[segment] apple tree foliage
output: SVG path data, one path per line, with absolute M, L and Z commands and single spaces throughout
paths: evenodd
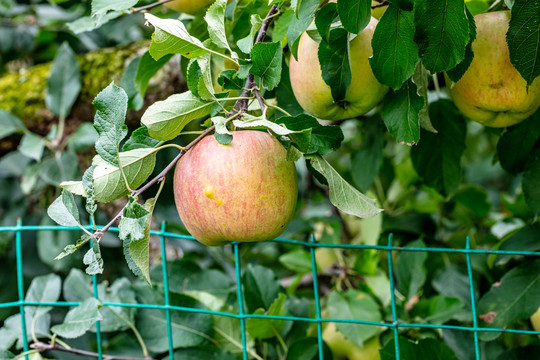
M 473 308 L 464 254 L 411 251 L 394 252 L 393 274 L 389 274 L 386 251 L 330 248 L 339 244 L 385 245 L 392 233 L 395 245 L 414 248 L 464 248 L 467 235 L 477 250 L 540 251 L 540 111 L 518 125 L 502 129 L 487 128 L 466 120 L 449 98 L 442 71 L 455 83 L 465 73 L 474 56 L 471 44 L 476 38 L 475 14 L 510 9 L 511 19 L 507 39 L 511 63 L 530 86 L 540 73 L 540 0 L 391 0 L 387 1 L 341 0 L 330 3 L 318 0 L 219 0 L 192 17 L 152 5 L 145 12 L 135 6 L 151 5 L 151 1 L 35 1 L 0 0 L 0 12 L 7 20 L 0 23 L 0 77 L 13 59 L 53 60 L 43 106 L 59 120 L 45 135 L 27 128 L 18 116 L 0 109 L 0 137 L 18 140 L 17 150 L 0 153 L 0 226 L 12 226 L 19 217 L 27 224 L 78 226 L 81 232 L 43 230 L 24 238 L 26 301 L 51 303 L 59 300 L 80 303 L 64 311 L 51 306 L 27 306 L 24 320 L 10 308 L 0 308 L 0 357 L 11 358 L 22 351 L 21 321 L 25 321 L 28 337 L 35 344 L 55 344 L 90 350 L 99 319 L 105 354 L 163 359 L 169 348 L 166 313 L 148 308 L 111 307 L 105 303 L 162 304 L 165 298 L 160 255 L 149 231 L 167 220 L 169 230 L 185 233 L 172 203 L 171 183 L 164 180 L 185 147 L 193 146 L 197 135 L 215 136 L 222 145 L 232 142 L 235 130 L 266 130 L 280 140 L 299 170 L 300 198 L 296 217 L 281 236 L 306 241 L 312 236 L 331 247 L 316 249 L 322 317 L 392 322 L 390 276 L 394 278 L 398 322 L 473 327 Z M 322 123 L 304 112 L 296 101 L 289 81 L 289 57 L 297 55 L 300 36 L 305 32 L 320 44 L 319 59 L 324 78 L 336 103 L 343 99 L 352 80 L 349 42 L 368 25 L 372 12 L 384 10 L 372 39 L 373 56 L 368 61 L 377 79 L 391 89 L 377 108 L 357 119 Z M 310 250 L 296 245 L 270 242 L 241 246 L 243 301 L 248 314 L 316 317 Z M 533 256 L 471 254 L 478 326 L 531 330 L 529 318 L 540 306 L 540 260 Z M 232 246 L 211 249 L 187 240 L 170 240 L 168 265 L 171 305 L 239 314 Z M 175 356 L 182 359 L 234 359 L 242 357 L 242 333 L 237 319 L 202 312 L 172 311 L 170 317 Z M 133 54 L 120 77 L 94 96 L 94 122 L 68 128 L 81 87 L 78 52 L 151 37 L 146 52 Z M 317 327 L 309 322 L 248 318 L 245 328 L 248 356 L 258 359 L 318 359 Z M 399 329 L 400 359 L 475 359 L 473 333 L 447 329 L 403 328 Z M 536 336 L 493 332 L 479 332 L 480 348 L 488 359 L 533 358 L 540 355 L 540 343 Z M 381 359 L 395 359 L 393 332 L 386 328 L 338 322 L 337 328 L 359 351 L 367 341 L 379 341 Z M 0 232 L 0 254 L 6 270 L 0 274 L 0 303 L 16 300 L 11 234 Z M 169 81 L 161 76 L 164 66 L 180 66 L 187 89 L 145 106 L 145 96 L 156 83 Z M 63 356 L 36 346 L 32 358 Z M 126 123 L 126 115 L 140 110 L 140 124 Z M 101 274 L 96 300 L 89 275 Z M 324 344 L 325 358 L 332 358 L 331 342 Z M 118 235 L 105 231 L 118 220 Z M 93 226 L 106 224 L 104 231 Z

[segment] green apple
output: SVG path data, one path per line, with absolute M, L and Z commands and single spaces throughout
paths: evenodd
M 380 102 L 388 90 L 386 86 L 380 84 L 373 74 L 368 60 L 372 55 L 371 39 L 378 21 L 372 17 L 369 25 L 350 42 L 351 76 L 351 82 L 343 102 L 337 103 L 333 100 L 330 87 L 326 84 L 322 77 L 322 73 L 318 57 L 318 43 L 310 38 L 306 32 L 302 35 L 299 42 L 297 59 L 291 56 L 290 65 L 290 78 L 293 91 L 299 103 L 306 112 L 320 119 L 329 120 L 340 120 L 357 117 L 366 113 Z
M 463 114 L 472 120 L 491 127 L 507 127 L 518 123 L 532 115 L 540 105 L 540 78 L 536 79 L 527 90 L 526 82 L 510 62 L 509 52 L 506 40 L 510 15 L 509 11 L 500 11 L 481 14 L 474 17 L 477 28 L 477 36 L 473 44 L 474 58 L 470 66 L 462 78 L 453 86 L 449 85 L 449 92 L 454 102 Z M 447 84 L 452 83 L 446 75 Z
M 295 212 L 298 190 L 297 175 L 294 163 L 287 160 L 285 148 L 272 136 L 267 133 L 258 131 L 235 131 L 231 144 L 225 145 L 219 144 L 213 136 L 207 136 L 185 154 L 176 165 L 173 188 L 177 209 L 182 221 L 191 235 L 201 243 L 211 246 L 216 246 L 235 241 L 250 242 L 269 240 L 278 236 L 287 226 Z
M 532 324 L 535 331 L 540 331 L 540 308 L 531 316 L 530 320 Z M 540 338 L 540 335 L 537 336 Z
M 379 352 L 380 346 L 378 336 L 364 343 L 364 347 L 360 347 L 345 337 L 342 333 L 338 331 L 335 323 L 331 322 L 326 325 L 323 332 L 323 339 L 328 345 L 332 351 L 335 360 L 379 360 L 380 358 Z
M 173 10 L 193 15 L 204 9 L 213 3 L 216 0 L 173 0 L 163 4 L 164 6 Z

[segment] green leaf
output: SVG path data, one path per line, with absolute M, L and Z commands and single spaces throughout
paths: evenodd
M 411 11 L 413 8 L 413 4 L 414 0 L 389 0 L 389 4 L 397 6 L 401 9 L 407 11 Z
M 125 330 L 129 329 L 135 320 L 136 309 L 127 307 L 102 306 L 99 311 L 103 318 L 100 324 L 100 330 L 103 332 L 111 332 Z M 67 301 L 76 302 L 82 302 L 93 296 L 92 279 L 82 271 L 77 269 L 72 269 L 64 282 L 64 297 Z M 109 287 L 107 282 L 98 283 L 98 291 L 101 301 L 106 302 L 131 304 L 136 303 L 135 294 L 132 288 L 130 280 L 124 277 L 116 279 Z M 91 325 L 90 330 L 96 332 L 95 325 Z
M 336 206 L 340 210 L 345 213 L 353 215 L 362 218 L 366 218 L 374 216 L 383 210 L 376 206 L 375 201 L 364 195 L 343 179 L 341 176 L 325 159 L 318 155 L 309 158 L 314 169 L 324 176 L 328 182 L 329 190 L 329 198 L 332 204 Z
M 183 128 L 191 121 L 202 117 L 209 114 L 213 103 L 199 100 L 190 91 L 179 94 L 172 95 L 165 100 L 156 102 L 148 108 L 141 118 L 141 123 L 148 128 L 148 132 L 150 136 L 158 140 L 167 141 L 172 139 L 179 135 Z
M 237 41 L 237 46 L 243 53 L 248 54 L 250 53 L 253 47 L 254 39 L 256 35 L 258 30 L 263 23 L 263 19 L 257 14 L 253 14 L 250 19 L 251 25 L 251 29 L 249 35 Z M 278 41 L 280 40 L 282 39 L 278 39 Z
M 178 293 L 184 293 L 187 291 L 203 291 L 217 296 L 224 297 L 230 290 L 232 283 L 229 277 L 222 272 L 214 269 L 203 269 L 196 262 L 185 259 L 168 261 L 167 265 L 169 273 L 170 291 Z M 152 269 L 150 275 L 152 280 L 157 283 L 163 283 L 163 275 L 161 266 L 157 266 Z
M 40 260 L 51 268 L 54 272 L 66 271 L 80 264 L 80 260 L 74 257 L 60 261 L 54 259 L 58 254 L 62 252 L 65 247 L 74 243 L 80 238 L 80 234 L 76 231 L 48 230 L 42 230 L 37 233 L 36 243 L 38 255 Z M 43 216 L 39 224 L 41 226 L 48 226 L 55 225 L 53 221 L 47 216 Z
M 83 335 L 94 325 L 96 321 L 103 319 L 99 311 L 101 304 L 96 298 L 88 298 L 83 303 L 76 307 L 71 309 L 67 314 L 62 324 L 56 325 L 51 328 L 54 333 L 62 337 L 71 339 L 79 337 Z
M 215 131 L 214 135 L 219 144 L 225 145 L 229 144 L 233 141 L 233 136 L 227 127 L 228 119 L 224 117 L 220 116 L 212 117 L 211 120 L 215 127 Z
M 86 201 L 85 208 L 87 212 L 91 215 L 93 215 L 97 209 L 97 205 L 95 203 L 95 195 L 94 188 L 93 175 L 96 165 L 92 165 L 91 167 L 87 169 L 83 175 L 82 182 L 84 190 L 86 194 Z
M 198 346 L 206 342 L 212 329 L 212 322 L 210 314 L 180 311 L 172 311 L 170 317 L 172 332 L 171 337 L 175 348 L 185 348 Z M 167 319 L 165 311 L 157 311 L 153 309 L 139 309 L 137 317 L 137 326 L 144 341 L 149 350 L 156 353 L 162 353 L 168 351 L 169 347 L 168 338 L 166 330 L 167 326 Z M 204 308 L 203 304 L 188 296 L 172 293 L 170 295 L 170 304 L 174 306 L 179 306 L 189 308 Z M 145 292 L 150 293 L 142 299 L 142 303 L 149 304 L 159 304 L 164 302 L 163 297 L 147 286 L 145 286 Z
M 68 28 L 72 32 L 77 35 L 85 32 L 94 30 L 98 28 L 112 20 L 116 19 L 125 13 L 121 11 L 111 11 L 104 14 L 92 16 L 85 16 L 81 17 L 74 21 L 70 22 L 66 24 Z
M 286 111 L 293 116 L 298 115 L 303 113 L 303 109 L 301 107 L 298 103 L 295 97 L 291 86 L 290 79 L 289 68 L 284 60 L 282 67 L 282 77 L 280 82 L 276 90 L 276 98 L 280 107 Z
M 246 306 L 249 313 L 253 313 L 257 309 L 261 308 L 267 310 L 277 297 L 280 289 L 279 281 L 273 271 L 269 269 L 259 265 L 248 264 L 247 268 L 242 277 L 242 281 L 244 289 L 244 294 Z
M 335 125 L 325 126 L 321 125 L 314 117 L 306 114 L 300 114 L 294 117 L 290 116 L 282 117 L 276 120 L 276 123 L 283 124 L 286 128 L 296 132 L 289 135 L 290 139 L 297 145 L 299 150 L 306 154 L 312 154 L 317 153 L 324 155 L 339 148 L 343 139 L 343 133 L 340 127 Z
M 415 71 L 411 78 L 412 82 L 417 86 L 417 93 L 424 98 L 424 107 L 419 113 L 419 118 L 420 126 L 426 130 L 437 134 L 437 130 L 433 126 L 430 119 L 429 115 L 428 106 L 428 97 L 429 79 L 430 75 L 421 62 L 418 62 L 415 67 Z
M 60 196 L 51 204 L 47 210 L 47 214 L 48 214 L 50 218 L 60 225 L 69 227 L 74 226 L 80 226 L 79 213 L 72 193 L 68 192 L 70 191 L 63 190 Z
M 252 64 L 250 71 L 251 74 L 261 77 L 262 87 L 268 90 L 274 89 L 279 83 L 281 78 L 282 51 L 281 42 L 275 42 L 273 43 L 258 43 L 254 45 L 250 52 L 251 56 Z
M 427 252 L 411 252 L 405 251 L 400 253 L 395 266 L 395 275 L 397 282 L 399 291 L 408 299 L 410 299 L 415 295 L 416 295 L 426 281 L 426 270 L 424 266 L 427 256 Z M 425 243 L 421 240 L 416 240 L 406 245 L 405 247 L 425 248 Z
M 137 199 L 130 196 L 128 203 L 124 208 L 122 218 L 119 224 L 119 238 L 125 241 L 131 241 L 145 239 L 146 228 L 148 220 L 151 216 L 151 213 L 143 206 L 137 203 Z
M 30 132 L 27 132 L 23 137 L 17 149 L 21 153 L 28 157 L 37 161 L 40 161 L 43 154 L 45 143 L 45 139 L 40 136 Z
M 304 131 L 296 131 L 288 129 L 286 127 L 268 120 L 264 120 L 262 116 L 253 116 L 245 113 L 242 120 L 233 120 L 233 125 L 238 128 L 257 129 L 267 129 L 278 135 L 287 136 L 287 135 L 296 134 L 302 133 Z
M 419 46 L 419 52 L 425 67 L 432 73 L 449 70 L 454 68 L 458 64 L 465 58 L 465 50 L 469 40 L 469 23 L 465 10 L 464 0 L 419 0 L 415 2 L 415 16 L 416 32 L 415 39 Z
M 537 311 L 540 304 L 540 260 L 537 259 L 518 266 L 509 271 L 482 297 L 478 303 L 478 317 L 483 320 L 478 326 L 492 328 L 505 328 L 512 323 L 518 320 L 528 318 Z M 497 332 L 480 332 L 479 335 L 482 341 L 492 341 L 501 334 Z
M 331 87 L 332 96 L 335 102 L 339 102 L 344 100 L 351 81 L 351 72 L 349 55 L 349 36 L 347 31 L 338 28 L 330 31 L 328 43 L 323 40 L 319 45 L 318 56 L 324 81 Z
M 138 0 L 117 0 L 113 1 L 107 0 L 92 0 L 92 14 L 97 15 L 105 13 L 109 11 L 122 11 L 127 10 L 131 8 L 137 4 Z
M 283 9 L 279 11 L 282 12 L 277 19 L 273 23 L 273 31 L 271 35 L 271 42 L 281 41 L 284 46 L 286 44 L 286 40 L 287 32 L 291 22 L 295 16 L 295 12 L 291 9 Z
M 60 260 L 74 253 L 84 245 L 90 241 L 91 237 L 87 234 L 83 234 L 81 238 L 77 240 L 75 244 L 69 244 L 64 247 L 63 251 L 54 258 L 54 260 Z
M 265 319 L 249 318 L 247 321 L 246 328 L 249 335 L 255 339 L 267 339 L 275 337 L 282 331 L 285 326 L 285 321 L 273 319 Z M 285 294 L 281 293 L 278 296 L 266 311 L 262 309 L 258 309 L 254 312 L 259 315 L 284 316 L 285 314 L 285 310 L 284 303 L 286 298 Z
M 158 60 L 162 57 L 169 54 L 180 54 L 189 59 L 198 57 L 211 51 L 203 45 L 201 41 L 190 35 L 182 22 L 174 19 L 161 19 L 149 13 L 145 13 L 145 17 L 148 22 L 155 27 L 155 31 L 152 36 L 152 41 L 149 48 L 149 52 L 154 59 Z
M 238 77 L 236 70 L 223 70 L 219 75 L 217 82 L 223 89 L 228 90 L 241 90 L 244 85 L 244 81 Z
M 377 322 L 382 320 L 378 305 L 367 293 L 357 290 L 350 289 L 342 293 L 335 291 L 331 292 L 328 298 L 328 309 L 331 318 L 340 319 L 352 319 Z M 337 322 L 337 329 L 348 339 L 359 346 L 363 347 L 364 342 L 379 332 L 377 327 L 367 325 L 349 324 Z
M 517 174 L 524 170 L 528 159 L 533 151 L 535 143 L 540 137 L 540 111 L 537 111 L 534 115 L 515 126 L 508 128 L 501 136 L 497 144 L 497 156 L 502 167 L 507 171 L 513 174 Z
M 469 23 L 469 33 L 470 31 L 469 40 L 465 52 L 465 58 L 455 68 L 448 71 L 447 72 L 448 77 L 454 82 L 457 82 L 465 73 L 471 64 L 474 57 L 474 53 L 472 48 L 472 44 L 476 38 L 476 26 L 473 15 L 469 11 L 466 7 L 466 12 Z
M 505 239 L 503 243 L 499 246 L 498 250 L 509 251 L 540 251 L 540 242 L 536 239 L 540 238 L 540 223 L 537 223 L 525 226 Z M 497 264 L 505 264 L 513 256 L 509 255 L 497 255 Z
M 23 336 L 21 316 L 20 313 L 9 317 L 4 321 L 3 326 L 0 330 L 0 350 L 7 350 L 11 348 L 12 344 L 16 341 L 16 348 L 19 349 L 23 348 Z M 33 334 L 31 333 L 32 325 L 34 325 L 34 335 L 38 338 L 50 336 L 49 332 L 50 322 L 50 315 L 46 314 L 37 318 L 33 324 L 33 318 L 27 312 L 24 316 L 26 328 L 26 338 L 30 340 Z
M 376 78 L 382 83 L 395 89 L 400 89 L 404 82 L 412 76 L 415 70 L 415 66 L 419 59 L 418 46 L 414 41 L 415 28 L 414 21 L 414 13 L 401 10 L 397 6 L 390 4 L 377 25 L 372 39 L 373 55 L 369 60 L 373 72 Z
M 464 308 L 464 304 L 459 299 L 451 297 L 446 297 L 442 295 L 437 295 L 427 299 L 423 298 L 412 308 L 411 316 L 415 316 L 431 323 L 442 324 L 452 319 L 455 315 L 460 313 Z
M 450 348 L 442 342 L 435 339 L 428 338 L 420 339 L 415 343 L 403 337 L 398 337 L 399 345 L 399 353 L 401 359 L 419 359 L 442 360 L 459 360 Z M 396 360 L 395 347 L 394 339 L 390 339 L 380 351 L 381 360 Z
M 518 71 L 527 82 L 528 88 L 540 74 L 540 0 L 531 0 L 523 1 L 516 1 L 512 7 L 507 38 L 508 45 L 511 63 Z
M 100 246 L 98 241 L 93 241 L 92 246 L 86 253 L 83 258 L 83 263 L 89 267 L 86 268 L 86 272 L 88 275 L 103 274 L 103 265 L 104 263 L 101 254 Z
M 215 99 L 214 94 L 213 82 L 211 73 L 210 54 L 206 54 L 191 60 L 188 66 L 188 72 L 187 81 L 190 89 L 194 95 L 203 100 L 211 100 Z
M 96 201 L 106 203 L 121 198 L 129 193 L 122 175 L 119 168 L 109 165 L 98 155 L 93 158 L 93 165 L 96 165 L 93 175 L 94 177 L 94 189 Z M 141 148 L 120 153 L 120 159 L 124 173 L 131 189 L 135 189 L 142 185 L 152 173 L 155 165 L 156 157 L 156 150 L 149 148 Z M 86 196 L 83 185 L 81 181 L 68 181 L 60 184 L 61 187 L 77 195 Z
M 124 255 L 129 268 L 137 276 L 146 281 L 150 284 L 149 263 L 149 252 L 150 230 L 151 218 L 156 199 L 152 198 L 147 201 L 144 207 L 137 203 L 135 198 L 130 197 L 128 204 L 124 209 L 122 218 L 119 224 L 119 237 L 123 242 Z
M 93 102 L 94 107 L 97 109 L 94 120 L 94 126 L 98 133 L 99 137 L 95 146 L 97 152 L 106 163 L 119 167 L 118 156 L 120 142 L 124 139 L 127 134 L 127 127 L 124 123 L 128 100 L 127 95 L 123 89 L 112 83 L 98 94 Z
M 363 30 L 369 23 L 371 18 L 371 0 L 337 0 L 337 8 L 340 20 L 344 28 L 349 32 L 357 34 Z
M 295 58 L 297 57 L 298 45 L 300 37 L 307 29 L 312 22 L 315 16 L 315 13 L 320 4 L 320 0 L 302 0 L 299 5 L 296 9 L 296 17 L 293 17 L 288 29 L 287 34 L 287 41 L 292 54 Z
M 142 55 L 138 64 L 137 71 L 134 82 L 135 82 L 135 86 L 139 94 L 144 98 L 148 84 L 151 78 L 156 75 L 159 70 L 171 59 L 172 55 L 168 55 L 161 57 L 159 60 L 155 61 L 148 51 Z
M 37 302 L 52 303 L 59 300 L 61 291 L 61 278 L 55 274 L 47 274 L 49 275 L 44 275 L 33 278 L 26 293 L 25 300 L 27 302 Z M 47 313 L 52 310 L 52 306 L 27 306 L 26 311 L 35 319 Z
M 531 156 L 526 166 L 522 181 L 522 187 L 526 202 L 531 211 L 536 215 L 540 214 L 540 149 L 536 149 Z
M 124 153 L 125 152 L 136 149 L 147 148 L 156 148 L 164 142 L 155 139 L 150 136 L 148 132 L 148 127 L 142 126 L 135 130 L 124 144 L 122 149 Z
M 5 110 L 0 110 L 0 139 L 1 139 L 15 133 L 24 133 L 26 130 L 25 126 L 19 118 Z
M 225 11 L 227 4 L 227 0 L 216 0 L 208 9 L 204 18 L 208 25 L 208 33 L 213 43 L 219 47 L 228 50 L 230 54 L 232 52 L 227 41 L 225 29 Z
M 326 3 L 320 10 L 317 14 L 315 18 L 315 23 L 317 30 L 324 41 L 328 43 L 329 41 L 329 37 L 331 26 L 334 21 L 338 16 L 338 11 L 336 3 Z
M 385 124 L 389 131 L 397 142 L 411 146 L 417 144 L 420 138 L 420 129 L 419 114 L 425 105 L 425 98 L 419 95 L 417 87 L 411 80 L 407 80 L 404 86 L 400 89 L 396 91 L 390 91 L 384 99 L 382 115 Z
M 73 105 L 79 94 L 81 87 L 79 63 L 74 53 L 66 41 L 60 47 L 51 66 L 51 71 L 48 79 L 47 94 L 45 100 L 47 107 L 56 115 L 60 117 L 66 117 L 70 112 Z
M 363 125 L 363 134 L 361 146 L 359 150 L 352 153 L 351 158 L 351 174 L 354 184 L 363 192 L 367 192 L 373 183 L 377 175 L 382 164 L 383 156 L 383 148 L 385 144 L 385 129 L 377 118 L 374 118 L 373 121 L 366 121 Z
M 458 186 L 461 180 L 461 157 L 465 149 L 466 125 L 466 121 L 453 103 L 447 100 L 441 100 L 430 104 L 429 113 L 435 127 L 439 132 L 436 134 L 422 130 L 421 133 L 422 141 L 411 150 L 411 157 L 414 167 L 418 174 L 423 180 L 425 184 L 436 189 L 443 194 L 448 194 Z
M 140 110 L 144 104 L 144 99 L 139 92 L 136 87 L 135 82 L 135 78 L 137 74 L 137 71 L 141 58 L 139 55 L 130 61 L 126 68 L 125 68 L 121 78 L 121 86 L 125 91 L 128 97 L 128 108 L 136 110 Z
M 288 252 L 282 255 L 278 258 L 279 262 L 286 268 L 299 274 L 308 273 L 312 271 L 311 256 L 309 252 L 303 249 L 298 248 L 298 249 Z
M 75 132 L 70 135 L 67 142 L 69 150 L 75 151 L 84 150 L 90 147 L 93 147 L 98 140 L 99 136 L 93 125 L 90 123 L 82 123 Z

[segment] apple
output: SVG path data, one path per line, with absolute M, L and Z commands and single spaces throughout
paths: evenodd
M 540 331 L 540 308 L 538 308 L 538 310 L 531 316 L 530 320 L 532 324 L 535 331 Z M 540 335 L 537 336 L 540 338 Z
M 272 136 L 264 132 L 250 130 L 233 132 L 233 141 L 227 145 L 218 144 L 214 136 L 207 136 L 185 154 L 177 163 L 174 178 L 174 196 L 178 212 L 183 223 L 192 236 L 201 243 L 211 246 L 216 246 L 235 241 L 242 242 L 253 242 L 269 240 L 278 236 L 287 226 L 295 212 L 298 190 L 297 175 L 294 163 L 287 160 L 285 148 Z
M 173 10 L 193 15 L 212 4 L 216 0 L 173 0 L 162 4 L 166 7 Z
M 325 326 L 323 333 L 323 339 L 328 345 L 332 351 L 335 360 L 379 360 L 380 356 L 379 352 L 380 346 L 378 336 L 364 343 L 364 347 L 360 347 L 345 337 L 342 333 L 338 331 L 335 323 L 331 322 Z
M 290 64 L 290 78 L 292 89 L 298 102 L 306 112 L 320 119 L 327 120 L 340 120 L 357 117 L 366 113 L 380 102 L 389 89 L 377 81 L 372 71 L 368 60 L 372 55 L 371 39 L 378 21 L 372 17 L 369 25 L 350 42 L 351 74 L 351 82 L 343 102 L 337 103 L 333 100 L 330 87 L 326 84 L 322 77 L 322 73 L 318 56 L 318 43 L 310 38 L 306 32 L 302 35 L 299 42 L 297 58 L 291 57 Z
M 516 124 L 532 115 L 540 105 L 540 78 L 536 79 L 527 90 L 526 82 L 510 62 L 508 46 L 506 42 L 510 13 L 506 11 L 501 11 L 481 14 L 474 17 L 477 28 L 477 36 L 472 45 L 474 53 L 474 58 L 469 68 L 460 80 L 452 86 L 447 87 L 455 104 L 465 116 L 475 121 L 490 127 L 504 127 Z M 452 83 L 446 75 L 447 84 Z
M 371 15 L 378 20 L 382 17 L 388 6 L 387 5 L 385 6 L 380 6 L 375 8 L 371 10 Z M 372 7 L 373 5 L 377 5 L 381 2 L 374 0 L 372 2 Z

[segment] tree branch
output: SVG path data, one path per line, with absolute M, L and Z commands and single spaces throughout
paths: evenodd
M 273 5 L 266 16 L 266 17 L 259 30 L 255 40 L 255 44 L 262 42 L 267 32 L 269 26 L 274 17 L 278 11 L 278 7 L 275 5 Z M 254 75 L 249 74 L 246 81 L 243 92 L 239 97 L 249 97 L 251 91 L 255 83 L 254 79 Z M 245 112 L 248 107 L 248 99 L 238 100 L 233 109 L 234 112 Z
M 132 14 L 137 13 L 142 11 L 151 9 L 158 6 L 171 1 L 172 0 L 161 0 L 154 3 L 147 5 L 131 9 L 129 13 Z
M 83 350 L 75 349 L 69 349 L 59 345 L 55 344 L 49 344 L 38 341 L 30 345 L 34 349 L 41 353 L 45 351 L 50 350 L 65 352 L 70 353 L 76 355 L 90 357 L 98 358 L 99 354 L 92 352 Z M 128 357 L 112 355 L 107 355 L 103 354 L 102 357 L 103 360 L 155 360 L 151 357 L 139 358 L 132 357 Z
M 379 8 L 379 7 L 388 6 L 389 4 L 388 0 L 376 0 L 380 2 L 379 3 L 371 6 L 372 9 Z

